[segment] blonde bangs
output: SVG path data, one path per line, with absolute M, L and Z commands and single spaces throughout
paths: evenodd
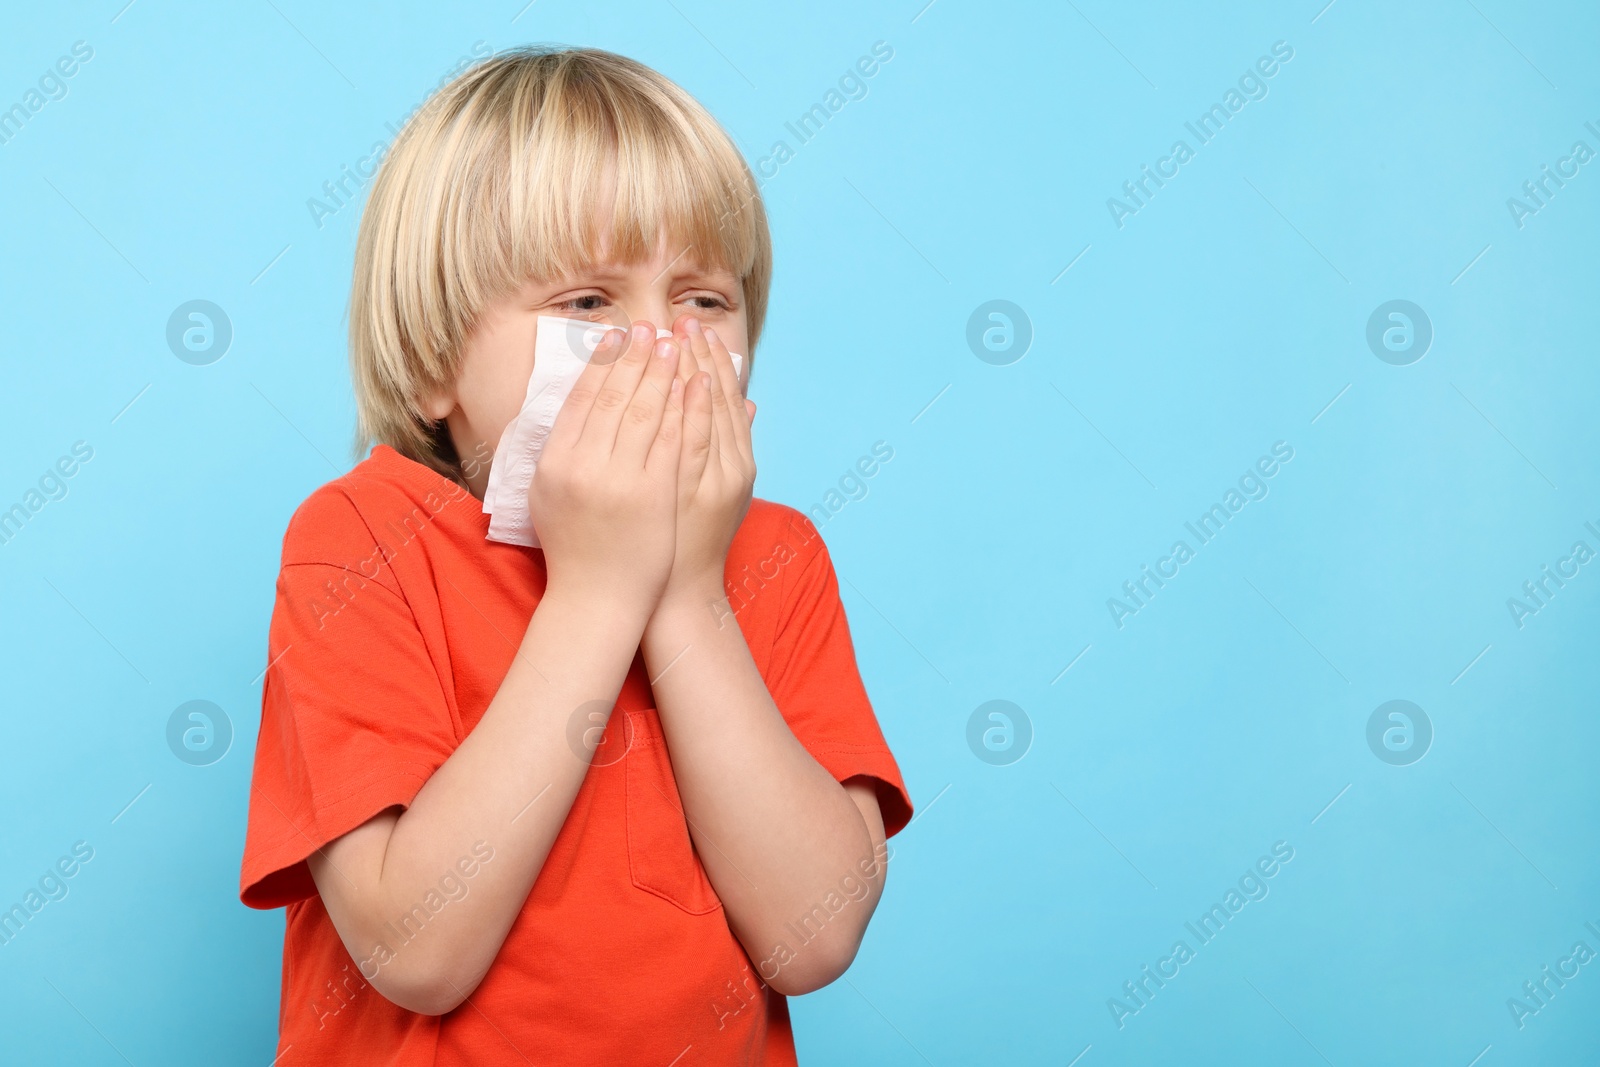
M 604 255 L 628 264 L 649 258 L 668 239 L 668 254 L 732 272 L 741 282 L 752 360 L 764 318 L 771 275 L 770 235 L 755 179 L 725 131 L 693 98 L 665 77 L 633 60 L 604 51 L 527 46 L 495 54 L 438 91 L 403 128 L 374 179 L 358 234 L 351 302 L 350 343 L 358 412 L 357 455 L 376 440 L 459 481 L 461 474 L 446 431 L 422 415 L 423 396 L 454 381 L 463 344 L 487 305 L 531 279 L 556 279 L 579 273 Z

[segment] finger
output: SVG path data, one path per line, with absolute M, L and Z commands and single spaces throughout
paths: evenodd
M 714 327 L 707 325 L 703 330 L 709 335 L 708 342 L 713 353 L 725 353 L 727 357 L 726 379 L 728 395 L 744 397 L 748 392 L 748 367 L 743 370 L 736 366 L 731 353 L 731 349 L 727 347 L 726 339 L 717 333 Z M 747 356 L 743 362 L 748 363 Z
M 712 354 L 712 361 L 722 375 L 723 389 L 728 399 L 728 420 L 733 428 L 732 444 L 722 446 L 737 454 L 728 458 L 739 470 L 739 477 L 750 486 L 755 484 L 755 445 L 750 440 L 750 424 L 755 418 L 755 403 L 744 395 L 744 387 L 739 379 L 739 372 L 733 365 L 733 356 L 712 326 L 706 326 L 706 344 Z
M 609 373 L 611 366 L 627 343 L 628 333 L 619 329 L 605 331 L 558 412 L 545 447 L 570 448 L 580 439 L 596 396 Z
M 735 440 L 731 435 L 731 424 L 722 418 L 718 407 L 726 402 L 718 396 L 722 392 L 721 380 L 714 362 L 714 356 L 703 326 L 698 320 L 691 317 L 683 324 L 685 336 L 696 356 L 698 370 L 708 376 L 712 408 L 711 446 L 715 457 L 720 462 L 728 457 L 722 456 L 722 450 L 731 446 Z
M 733 368 L 730 354 L 712 327 L 703 330 L 703 337 L 708 347 L 713 389 L 713 403 L 717 424 L 716 439 L 718 448 L 724 451 L 723 458 L 731 464 L 739 464 L 740 458 L 750 452 L 748 419 L 742 403 L 734 402 L 743 399 L 737 376 Z
M 713 414 L 708 373 L 697 371 L 683 389 L 684 412 L 683 425 L 683 443 L 679 477 L 680 492 L 690 496 L 696 490 L 711 459 L 714 445 L 713 434 Z
M 641 321 L 633 324 L 625 351 L 610 364 L 607 375 L 597 388 L 577 447 L 591 449 L 600 454 L 609 455 L 615 447 L 619 427 L 636 391 L 652 351 L 655 335 L 654 327 Z
M 674 373 L 669 379 L 665 408 L 648 455 L 645 461 L 645 470 L 653 479 L 675 478 L 679 469 L 684 423 L 683 400 L 683 385 Z
M 654 445 L 668 402 L 671 383 L 676 380 L 676 365 L 682 350 L 665 339 L 656 342 L 643 373 L 623 416 L 613 448 L 613 455 L 624 461 L 641 467 L 647 465 L 647 458 Z
M 674 336 L 682 343 L 684 353 L 679 362 L 678 375 L 683 381 L 685 399 L 689 394 L 689 386 L 698 372 L 710 370 L 710 354 L 702 333 L 697 329 L 691 333 L 689 323 L 699 326 L 698 320 L 686 313 L 675 323 Z M 716 447 L 713 424 L 708 423 L 705 431 L 712 447 Z M 686 422 L 685 434 L 695 434 L 700 430 Z
M 688 323 L 695 320 L 692 315 L 686 313 L 679 318 L 674 326 L 674 337 L 679 343 L 684 353 L 679 362 L 678 375 L 686 389 L 697 370 L 702 369 L 708 351 L 703 344 L 704 340 L 691 335 L 688 331 Z M 702 343 L 697 346 L 697 339 Z
M 723 392 L 735 409 L 743 405 L 734 404 L 734 398 L 745 399 L 745 387 L 738 370 L 734 365 L 731 353 L 713 327 L 707 326 L 702 332 L 706 342 L 709 364 L 716 369 Z M 738 420 L 736 413 L 732 421 L 737 429 Z

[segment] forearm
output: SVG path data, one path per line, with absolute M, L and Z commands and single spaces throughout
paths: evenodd
M 643 650 L 687 820 L 705 870 L 723 902 L 730 926 L 755 961 L 769 959 L 780 942 L 797 951 L 793 962 L 784 964 L 783 988 L 811 989 L 832 980 L 852 959 L 883 886 L 881 857 L 874 857 L 873 840 L 860 810 L 842 785 L 804 749 L 775 706 L 719 585 L 662 600 L 644 634 Z M 828 920 L 801 950 L 792 928 L 838 888 L 848 874 L 868 883 L 868 894 Z
M 598 718 L 579 727 L 591 733 L 605 722 L 637 648 L 644 620 L 629 621 L 628 612 L 548 595 L 531 618 L 509 670 L 478 724 L 393 822 L 383 847 L 352 854 L 361 869 L 331 876 L 339 883 L 352 883 L 357 945 L 347 943 L 358 960 L 369 958 L 377 941 L 386 943 L 394 956 L 374 961 L 393 985 L 428 1008 L 447 1010 L 473 990 L 488 969 L 522 907 L 566 817 L 589 766 L 587 748 L 572 745 L 573 715 L 598 709 Z M 400 921 L 453 871 L 468 892 L 449 903 L 415 940 L 398 947 L 393 933 Z M 459 876 L 456 865 L 480 840 L 493 850 L 491 862 L 482 863 L 470 881 Z

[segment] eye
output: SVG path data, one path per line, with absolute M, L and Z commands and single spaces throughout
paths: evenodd
M 557 307 L 563 310 L 574 311 L 591 311 L 598 310 L 606 304 L 606 299 L 602 294 L 593 293 L 582 295 L 559 302 Z
M 732 311 L 731 303 L 716 294 L 702 293 L 685 297 L 683 301 L 704 310 L 711 310 Z

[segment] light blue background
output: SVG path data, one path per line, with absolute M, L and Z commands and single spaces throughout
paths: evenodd
M 822 530 L 835 558 L 866 684 L 920 812 L 895 845 L 889 889 L 846 978 L 791 1005 L 803 1063 L 1552 1064 L 1600 1053 L 1600 964 L 1591 963 L 1519 1030 L 1506 1002 L 1581 939 L 1600 952 L 1596 702 L 1600 564 L 1591 563 L 1519 630 L 1505 602 L 1600 523 L 1595 347 L 1600 161 L 1591 162 L 1520 229 L 1505 202 L 1600 123 L 1593 5 L 1489 0 L 1208 5 L 821 3 L 788 12 L 706 2 L 389 5 L 109 3 L 16 10 L 0 40 L 0 106 L 10 106 L 78 39 L 95 55 L 1 152 L 6 417 L 0 507 L 12 505 L 78 439 L 95 455 L 0 553 L 5 721 L 0 906 L 9 906 L 77 839 L 96 855 L 0 954 L 0 1059 L 18 1063 L 267 1065 L 276 1031 L 282 914 L 249 912 L 235 898 L 273 584 L 286 518 L 310 491 L 354 463 L 344 333 L 357 206 L 316 226 L 305 203 L 407 115 L 471 48 L 552 40 L 614 49 L 659 68 L 707 104 L 755 161 L 879 39 L 895 56 L 764 185 L 776 248 L 776 288 L 753 379 L 760 496 L 809 509 L 880 439 L 895 455 Z M 1121 630 L 1105 604 L 1279 439 L 1295 458 Z M 1267 88 L 1119 230 L 1105 204 L 1280 39 L 1295 50 Z M 1122 1029 L 1106 1005 L 1254 863 L 1281 839 L 1295 858 Z M 167 717 L 189 699 L 214 700 L 232 717 L 233 748 L 211 767 L 185 766 L 165 744 Z M 163 339 L 172 309 L 199 297 L 224 307 L 236 334 L 226 357 L 207 367 L 180 362 Z M 1436 336 L 1419 363 L 1392 367 L 1366 347 L 1367 316 L 1397 297 L 1424 307 Z M 1372 709 L 1399 697 L 1425 708 L 1436 736 L 1420 763 L 1389 766 L 1365 742 Z M 994 298 L 1025 308 L 1035 336 L 1024 358 L 1001 367 L 977 359 L 964 338 L 973 309 Z M 1019 704 L 1035 732 L 1024 759 L 992 767 L 967 747 L 967 717 L 991 698 Z

